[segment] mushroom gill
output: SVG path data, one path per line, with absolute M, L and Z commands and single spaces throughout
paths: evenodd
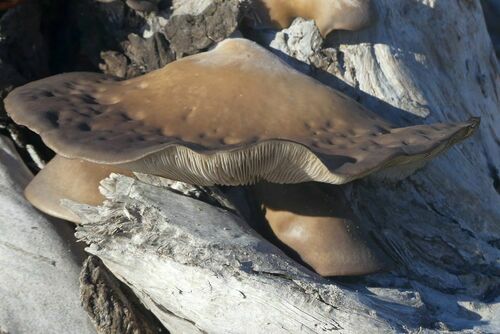
M 311 181 L 342 184 L 389 167 L 418 166 L 473 133 L 479 122 L 476 118 L 463 123 L 423 125 L 396 128 L 345 95 L 293 69 L 270 52 L 246 39 L 227 39 L 210 51 L 184 58 L 143 76 L 124 81 L 118 81 L 96 73 L 67 73 L 39 80 L 13 90 L 5 100 L 6 110 L 17 123 L 25 125 L 41 135 L 45 143 L 59 154 L 68 158 L 81 159 L 96 163 L 114 165 L 131 170 L 156 175 L 197 185 L 235 185 L 248 184 L 263 180 L 276 183 L 297 183 Z
M 79 218 L 73 213 L 61 205 L 60 200 L 67 199 L 80 203 L 95 206 L 102 204 L 104 198 L 99 191 L 99 184 L 101 180 L 107 177 L 114 172 L 131 176 L 132 174 L 115 166 L 100 165 L 80 160 L 73 159 L 69 159 L 56 155 L 34 178 L 25 189 L 25 196 L 32 205 L 41 211 L 49 215 L 76 223 L 79 223 Z
M 257 0 L 253 2 L 255 11 L 260 25 L 273 25 L 274 27 L 283 28 L 289 27 L 294 19 L 298 17 L 314 20 L 322 36 L 325 37 L 334 30 L 358 30 L 367 26 L 372 19 L 371 0 Z
M 364 275 L 382 270 L 387 266 L 387 262 L 383 260 L 382 252 L 367 238 L 351 209 L 340 188 L 330 186 L 327 192 L 322 187 L 323 185 L 316 183 L 304 183 L 289 185 L 267 184 L 258 184 L 253 187 L 253 194 L 265 210 L 265 217 L 275 238 L 285 245 L 285 250 L 292 250 L 305 263 L 322 276 L 333 276 Z

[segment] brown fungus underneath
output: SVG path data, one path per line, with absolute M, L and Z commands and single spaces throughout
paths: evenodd
M 254 183 L 261 180 L 277 183 L 297 183 L 311 181 L 342 184 L 390 167 L 412 168 L 420 165 L 473 133 L 479 122 L 476 118 L 463 123 L 423 125 L 396 128 L 348 97 L 291 68 L 270 52 L 246 39 L 227 39 L 210 51 L 184 58 L 143 76 L 123 81 L 117 81 L 96 73 L 67 73 L 36 81 L 15 89 L 5 100 L 6 109 L 13 119 L 40 134 L 46 144 L 62 156 L 103 164 L 115 165 L 135 171 L 158 175 L 196 185 L 237 185 Z
M 49 215 L 76 223 L 79 223 L 80 219 L 72 212 L 61 205 L 61 200 L 68 199 L 80 203 L 95 206 L 102 204 L 104 197 L 99 191 L 99 184 L 101 180 L 107 177 L 112 173 L 118 173 L 131 176 L 133 175 L 129 172 L 113 166 L 100 165 L 80 160 L 72 159 L 67 159 L 57 154 L 34 178 L 25 189 L 25 196 L 32 205 L 41 211 Z
M 322 276 L 344 276 L 369 274 L 386 268 L 388 262 L 383 260 L 383 254 L 367 236 L 351 209 L 340 188 L 329 187 L 328 191 L 321 187 L 328 186 L 315 183 L 303 183 L 290 185 L 264 184 L 259 184 L 253 187 L 253 193 L 265 211 L 265 217 L 273 236 L 283 244 L 286 251 L 291 251 L 301 260 Z
M 271 25 L 278 28 L 285 28 L 289 27 L 294 19 L 298 17 L 314 20 L 322 36 L 325 37 L 334 30 L 358 30 L 367 26 L 371 21 L 373 15 L 371 5 L 371 0 L 257 0 L 253 2 L 256 15 L 260 26 L 265 25 Z

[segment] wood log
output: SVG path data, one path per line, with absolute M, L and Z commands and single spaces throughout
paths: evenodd
M 166 24 L 164 32 L 172 47 L 179 58 L 183 55 L 196 53 L 228 37 L 236 31 L 240 17 L 240 0 L 173 0 L 173 11 Z
M 0 297 L 0 333 L 97 333 L 80 305 L 79 297 L 78 278 L 80 264 L 76 257 L 77 253 L 72 252 L 68 241 L 72 234 L 72 229 L 66 222 L 50 220 L 31 206 L 23 197 L 23 189 L 32 177 L 8 139 L 0 135 Z
M 494 314 L 499 311 L 499 306 L 478 301 L 463 303 L 460 296 L 449 296 L 424 286 L 420 288 L 435 299 L 424 301 L 420 292 L 408 287 L 369 287 L 360 282 L 350 284 L 322 278 L 297 264 L 274 246 L 260 237 L 235 213 L 177 193 L 159 185 L 160 181 L 150 184 L 123 176 L 113 175 L 102 182 L 102 191 L 108 199 L 103 206 L 98 208 L 67 202 L 65 204 L 82 218 L 83 224 L 78 228 L 77 237 L 91 245 L 87 250 L 100 258 L 111 271 L 134 291 L 139 298 L 172 333 L 325 333 L 337 330 L 348 333 L 389 333 L 416 331 L 420 328 L 450 328 L 459 329 L 477 327 L 491 328 Z

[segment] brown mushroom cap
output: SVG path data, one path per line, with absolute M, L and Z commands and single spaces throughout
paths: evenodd
M 248 184 L 261 180 L 279 183 L 294 183 L 313 181 L 342 184 L 390 166 L 414 164 L 431 158 L 451 145 L 471 135 L 478 123 L 478 118 L 465 123 L 422 125 L 396 129 L 376 115 L 348 97 L 291 68 L 270 52 L 254 43 L 243 39 L 228 39 L 211 51 L 184 58 L 143 76 L 124 81 L 117 81 L 95 73 L 71 73 L 58 75 L 30 83 L 11 92 L 5 100 L 6 109 L 16 122 L 27 126 L 41 135 L 45 143 L 59 154 L 69 158 L 82 159 L 97 163 L 119 165 L 135 171 L 158 175 L 192 184 L 205 185 L 219 184 L 232 185 Z
M 358 30 L 363 28 L 369 24 L 372 18 L 371 0 L 257 0 L 253 2 L 258 16 L 261 21 L 260 25 L 271 24 L 279 28 L 284 28 L 289 27 L 294 19 L 298 17 L 314 20 L 322 36 L 325 37 L 333 30 Z
M 310 266 L 318 273 L 323 276 L 363 275 L 379 271 L 386 267 L 381 251 L 367 241 L 366 237 L 361 233 L 359 224 L 340 190 L 336 189 L 333 193 L 324 191 L 317 183 L 304 183 L 296 185 L 259 184 L 253 187 L 254 193 L 266 210 L 265 217 L 276 238 L 300 256 L 301 260 Z
M 80 203 L 95 206 L 102 204 L 104 198 L 99 191 L 99 184 L 101 180 L 109 176 L 109 174 L 114 172 L 127 175 L 132 175 L 130 172 L 120 169 L 115 166 L 100 165 L 80 160 L 73 159 L 69 159 L 56 155 L 35 177 L 25 189 L 25 196 L 32 205 L 41 211 L 49 215 L 76 223 L 79 223 L 79 218 L 69 210 L 62 206 L 60 202 L 63 199 L 68 199 Z

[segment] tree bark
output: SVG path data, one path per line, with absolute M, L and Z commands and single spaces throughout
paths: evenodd
M 153 317 L 140 303 L 135 301 L 135 296 L 114 277 L 102 263 L 99 259 L 93 256 L 89 256 L 84 262 L 82 270 L 80 274 L 80 297 L 84 308 L 94 323 L 99 334 L 155 334 L 167 333 L 156 318 Z

